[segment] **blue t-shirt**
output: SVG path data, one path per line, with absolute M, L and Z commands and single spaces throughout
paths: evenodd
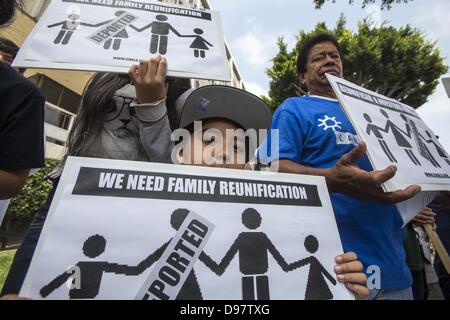
M 291 98 L 285 101 L 278 109 L 274 115 L 272 129 L 279 129 L 279 155 L 268 153 L 270 161 L 275 158 L 286 159 L 305 166 L 323 169 L 333 167 L 342 156 L 350 151 L 357 145 L 359 140 L 352 125 L 336 100 L 309 96 L 311 97 Z M 360 200 L 338 193 L 331 193 L 330 195 L 338 227 L 345 252 L 353 251 L 358 254 L 359 259 L 364 265 L 366 271 L 369 266 L 378 266 L 381 271 L 381 289 L 400 289 L 409 288 L 412 283 L 411 274 L 407 266 L 403 246 L 404 234 L 401 218 L 395 206 Z M 358 162 L 359 167 L 368 171 L 374 171 L 367 157 L 367 155 Z M 270 149 L 270 138 L 273 133 L 269 132 L 268 138 L 259 150 L 259 154 L 264 160 L 265 148 Z

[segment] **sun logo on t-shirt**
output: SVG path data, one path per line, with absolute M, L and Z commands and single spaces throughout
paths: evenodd
M 342 127 L 340 125 L 343 123 L 336 120 L 336 117 L 330 117 L 327 115 L 326 114 L 324 119 L 320 119 L 318 120 L 320 124 L 319 123 L 318 127 L 323 127 L 325 132 L 326 131 L 329 129 L 332 129 L 335 133 L 337 130 L 338 129 L 342 129 Z

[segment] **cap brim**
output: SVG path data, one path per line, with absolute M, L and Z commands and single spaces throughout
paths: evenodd
M 223 118 L 234 122 L 240 126 L 243 130 L 254 129 L 258 130 L 271 128 L 272 114 L 266 103 L 256 96 L 245 91 L 232 87 L 226 86 L 214 85 L 199 88 L 181 97 L 183 101 L 179 101 L 182 105 L 179 124 L 179 128 L 186 128 L 194 122 L 214 118 Z

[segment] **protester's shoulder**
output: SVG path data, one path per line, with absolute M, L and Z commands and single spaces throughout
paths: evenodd
M 311 101 L 308 97 L 304 96 L 306 97 L 294 97 L 286 99 L 280 106 L 276 111 L 276 114 L 285 114 L 298 115 L 302 114 L 311 110 Z
M 45 99 L 43 94 L 39 88 L 32 82 L 19 74 L 12 68 L 8 65 L 2 64 L 0 67 L 0 87 L 3 92 L 2 94 L 16 94 L 20 91 L 20 98 L 31 98 L 41 100 Z

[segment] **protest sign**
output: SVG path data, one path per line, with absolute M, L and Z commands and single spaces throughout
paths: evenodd
M 14 67 L 48 68 L 126 73 L 131 65 L 137 63 L 142 59 L 148 59 L 153 56 L 160 55 L 167 57 L 169 67 L 168 74 L 172 76 L 230 81 L 230 76 L 219 12 L 197 9 L 145 0 L 133 1 L 103 0 L 53 0 L 23 45 L 13 65 Z
M 383 184 L 385 191 L 390 192 L 405 188 L 411 185 L 420 185 L 423 192 L 413 199 L 397 205 L 405 224 L 412 219 L 438 195 L 438 191 L 450 191 L 450 162 L 449 155 L 433 132 L 424 122 L 413 108 L 399 102 L 366 89 L 340 78 L 326 74 L 344 110 L 351 121 L 358 135 L 368 146 L 368 156 L 375 170 L 382 170 L 391 165 L 397 166 L 398 170 L 395 177 Z
M 344 80 L 328 74 L 328 78 L 344 109 L 361 139 L 368 143 L 368 155 L 375 169 L 379 170 L 395 164 L 398 168 L 397 176 L 383 185 L 387 191 L 393 191 L 413 185 L 420 185 L 423 191 L 439 191 L 450 190 L 450 160 L 448 154 L 434 133 L 424 122 L 413 108 L 399 102 L 363 88 Z
M 265 173 L 248 171 L 84 158 L 69 158 L 67 162 L 21 293 L 22 296 L 37 299 L 110 299 L 177 300 L 334 299 L 353 299 L 352 294 L 337 280 L 334 271 L 335 257 L 343 252 L 325 181 L 322 177 Z

